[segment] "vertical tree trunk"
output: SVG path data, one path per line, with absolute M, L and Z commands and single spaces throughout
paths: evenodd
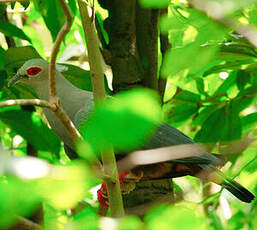
M 104 25 L 109 37 L 109 43 L 103 53 L 106 61 L 112 68 L 113 74 L 113 88 L 115 93 L 121 91 L 126 90 L 140 86 L 149 88 L 159 91 L 158 72 L 158 28 L 159 10 L 145 9 L 138 5 L 136 0 L 101 0 L 99 2 L 103 8 L 107 9 L 109 13 L 109 17 L 104 21 Z M 136 189 L 128 194 L 123 196 L 124 203 L 127 214 L 143 215 L 151 206 L 157 202 L 173 202 L 173 190 L 172 179 L 168 180 L 160 180 L 142 181 L 137 183 Z

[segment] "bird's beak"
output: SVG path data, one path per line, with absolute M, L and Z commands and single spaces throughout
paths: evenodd
M 10 79 L 8 83 L 8 87 L 9 87 L 17 83 L 21 80 L 28 77 L 26 76 L 28 75 L 22 75 L 18 73 Z

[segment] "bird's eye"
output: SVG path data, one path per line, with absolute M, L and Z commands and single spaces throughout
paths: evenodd
M 38 73 L 42 71 L 42 69 L 38 67 L 29 67 L 31 68 L 27 69 L 27 74 L 31 76 L 37 75 Z

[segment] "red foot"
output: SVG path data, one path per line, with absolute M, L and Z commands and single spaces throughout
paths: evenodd
M 100 204 L 100 205 L 108 207 L 109 206 L 107 202 L 108 198 L 107 197 L 107 186 L 105 182 L 103 180 L 101 187 L 97 192 L 97 198 Z M 130 173 L 128 172 L 123 172 L 119 173 L 120 186 L 121 185 L 122 185 L 124 180 L 125 180 L 127 175 Z

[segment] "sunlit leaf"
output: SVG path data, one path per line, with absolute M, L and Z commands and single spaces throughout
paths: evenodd
M 141 6 L 155 8 L 160 8 L 167 7 L 169 5 L 170 1 L 171 0 L 150 0 L 152 1 L 146 0 L 140 0 L 139 2 L 143 5 Z
M 199 217 L 195 215 L 195 211 L 184 207 L 179 206 L 175 207 L 169 206 L 165 206 L 161 205 L 161 206 L 156 207 L 147 214 L 145 218 L 145 222 L 148 230 L 163 229 L 177 230 L 179 225 L 180 230 L 181 229 L 186 230 L 197 230 L 206 229 L 206 226 L 204 226 L 203 218 Z
M 256 127 L 257 123 L 257 112 L 253 113 L 247 115 L 243 117 L 242 117 L 241 121 L 242 119 L 242 127 L 244 131 L 246 131 L 254 127 Z
M 26 216 L 32 213 L 39 204 L 40 199 L 35 192 L 34 182 L 27 182 L 19 180 L 13 178 L 9 178 L 1 177 L 0 180 L 0 204 L 1 202 L 0 209 L 0 228 L 5 227 L 13 223 L 17 220 L 17 216 Z
M 111 144 L 118 149 L 129 149 L 141 146 L 147 139 L 149 137 L 161 120 L 161 111 L 156 94 L 147 90 L 132 90 L 134 91 L 121 93 L 113 99 L 109 99 L 104 103 L 97 106 L 94 113 L 88 121 L 81 124 L 79 130 L 80 128 L 81 133 L 90 144 L 95 148 L 103 148 L 107 143 Z

